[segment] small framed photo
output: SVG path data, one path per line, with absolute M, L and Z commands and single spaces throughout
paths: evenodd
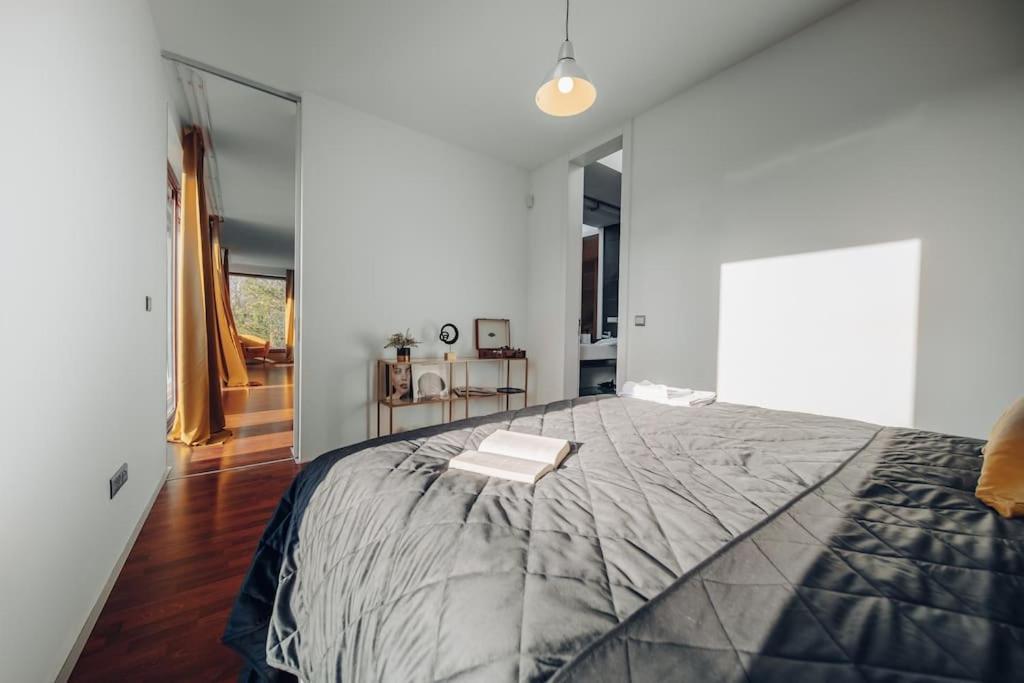
M 387 400 L 393 403 L 404 402 L 409 402 L 413 401 L 412 368 L 411 364 L 387 364 L 385 370 L 385 393 Z
M 476 319 L 475 323 L 476 341 L 476 349 L 498 349 L 510 346 L 510 323 L 508 319 Z
M 413 397 L 415 401 L 448 398 L 449 394 L 447 365 L 438 364 L 414 364 L 412 372 L 412 383 Z

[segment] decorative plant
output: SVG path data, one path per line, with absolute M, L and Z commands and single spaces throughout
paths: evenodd
M 411 334 L 409 329 L 407 329 L 404 334 L 400 332 L 393 333 L 388 339 L 388 341 L 384 348 L 394 348 L 398 349 L 409 348 L 417 346 L 420 344 Z

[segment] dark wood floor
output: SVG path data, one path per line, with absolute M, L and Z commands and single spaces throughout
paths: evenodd
M 260 535 L 280 497 L 300 468 L 289 461 L 168 481 L 162 489 L 72 674 L 71 681 L 234 681 L 242 660 L 218 642 Z
M 222 392 L 227 427 L 232 431 L 232 437 L 224 443 L 194 448 L 169 443 L 170 479 L 291 458 L 291 448 L 293 441 L 293 370 L 292 365 L 259 364 L 248 366 L 250 380 L 260 383 L 256 386 L 224 388 Z

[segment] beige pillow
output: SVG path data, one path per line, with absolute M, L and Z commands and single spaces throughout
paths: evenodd
M 976 491 L 976 497 L 1005 517 L 1024 517 L 1024 396 L 1009 407 L 997 421 L 983 450 L 984 460 Z

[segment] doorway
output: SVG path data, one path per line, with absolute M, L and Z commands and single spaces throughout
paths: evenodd
M 578 378 L 579 396 L 616 393 L 619 332 L 620 250 L 622 191 L 622 148 L 620 143 L 616 149 L 583 166 L 582 225 L 578 236 L 581 241 Z
M 168 415 L 170 479 L 293 459 L 295 451 L 295 367 L 299 346 L 297 238 L 300 98 L 167 52 L 163 60 L 171 101 L 168 113 Z M 209 424 L 207 431 L 182 429 L 183 415 L 201 415 Z M 185 391 L 183 387 L 193 386 L 201 366 L 209 392 Z

